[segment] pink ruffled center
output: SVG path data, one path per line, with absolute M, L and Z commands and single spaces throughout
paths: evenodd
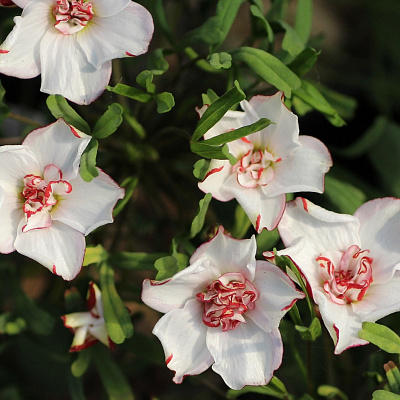
M 23 207 L 27 223 L 22 229 L 23 233 L 33 229 L 38 229 L 50 227 L 52 223 L 50 212 L 54 206 L 58 203 L 60 196 L 64 196 L 68 194 L 72 191 L 72 187 L 70 183 L 62 179 L 62 173 L 60 169 L 53 165 L 47 165 L 44 171 L 44 178 L 32 174 L 24 176 L 24 188 L 21 194 L 25 200 Z
M 91 3 L 80 0 L 75 1 L 71 0 L 57 0 L 56 4 L 53 9 L 53 13 L 56 19 L 55 28 L 59 30 L 62 34 L 70 35 L 82 30 L 93 17 L 93 7 Z
M 254 309 L 256 300 L 259 298 L 259 291 L 240 273 L 227 273 L 207 286 L 207 292 L 203 293 L 198 293 L 196 296 L 197 300 L 204 303 L 203 321 L 207 326 L 212 327 L 222 326 L 222 331 L 227 331 L 235 329 L 241 323 L 246 323 L 243 314 L 248 310 Z
M 323 289 L 330 296 L 331 300 L 337 304 L 343 305 L 362 300 L 365 294 L 373 280 L 372 275 L 372 266 L 373 258 L 369 257 L 369 250 L 362 250 L 357 245 L 353 245 L 345 252 L 331 252 L 323 256 L 319 256 L 316 260 L 321 268 L 320 273 L 324 280 Z
M 233 173 L 236 173 L 238 182 L 242 187 L 253 188 L 261 185 L 262 186 L 266 185 L 272 181 L 274 177 L 274 164 L 280 161 L 281 159 L 276 157 L 266 149 L 258 149 L 254 148 L 254 144 L 245 138 L 240 139 L 246 144 L 247 151 L 237 162 L 233 167 Z

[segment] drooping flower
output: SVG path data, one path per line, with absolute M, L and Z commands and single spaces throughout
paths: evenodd
M 294 201 L 289 203 L 278 227 L 279 232 L 286 248 L 278 253 L 288 255 L 298 266 L 309 284 L 314 301 L 318 305 L 323 320 L 335 344 L 335 353 L 338 354 L 351 347 L 369 343 L 357 336 L 362 327 L 362 322 L 366 321 L 373 322 L 387 315 L 400 310 L 400 273 L 395 271 L 400 270 L 400 199 L 383 198 L 370 201 L 359 207 L 354 216 L 334 213 L 321 208 L 302 198 L 298 198 Z
M 88 104 L 94 101 L 104 90 L 111 76 L 111 59 L 140 55 L 146 52 L 153 33 L 153 21 L 149 12 L 142 6 L 129 0 L 114 0 L 110 1 L 98 0 L 14 0 L 16 4 L 23 9 L 22 15 L 14 18 L 15 27 L 0 47 L 0 73 L 25 79 L 42 75 L 40 90 L 45 93 L 61 95 L 78 104 Z
M 237 160 L 236 164 L 232 166 L 228 160 L 212 160 L 205 178 L 198 186 L 205 193 L 209 192 L 217 199 L 221 201 L 229 201 L 236 198 L 259 233 L 264 228 L 271 230 L 276 227 L 284 212 L 286 201 L 286 193 L 305 191 L 322 193 L 324 188 L 324 176 L 332 164 L 330 155 L 324 144 L 317 139 L 309 136 L 299 136 L 298 117 L 287 109 L 283 103 L 283 93 L 279 92 L 272 96 L 255 96 L 248 102 L 243 100 L 240 104 L 244 112 L 228 111 L 222 119 L 211 129 L 205 135 L 205 140 L 221 134 L 253 123 L 262 118 L 269 118 L 274 123 L 260 131 L 232 142 L 228 143 L 229 151 Z M 206 105 L 200 111 L 200 116 L 205 111 Z
M 41 263 L 53 272 L 67 280 L 73 279 L 80 271 L 83 261 L 85 249 L 85 236 L 97 227 L 113 221 L 112 210 L 117 200 L 123 197 L 124 191 L 104 171 L 98 170 L 99 175 L 90 182 L 85 182 L 79 174 L 79 165 L 81 156 L 91 138 L 60 119 L 51 125 L 32 131 L 20 145 L 9 145 L 0 147 L 0 253 L 7 253 L 17 251 Z
M 69 351 L 71 352 L 75 352 L 83 350 L 93 345 L 99 341 L 111 348 L 113 348 L 114 344 L 109 337 L 105 321 L 104 316 L 101 292 L 96 284 L 90 281 L 87 297 L 87 312 L 77 312 L 65 315 L 61 317 L 65 327 L 69 328 L 74 334 L 74 338 Z
M 142 301 L 151 307 L 165 314 L 154 327 L 153 332 L 160 340 L 164 349 L 167 366 L 175 372 L 174 383 L 181 383 L 185 375 L 197 375 L 212 366 L 213 370 L 221 375 L 227 385 L 234 389 L 239 389 L 246 385 L 263 385 L 268 383 L 274 372 L 281 364 L 283 351 L 282 341 L 278 328 L 281 319 L 296 300 L 305 297 L 302 292 L 297 291 L 292 281 L 276 266 L 266 261 L 255 261 L 256 243 L 254 236 L 247 240 L 236 240 L 226 235 L 221 227 L 213 239 L 199 247 L 191 257 L 189 266 L 169 279 L 159 282 L 146 279 L 143 284 Z

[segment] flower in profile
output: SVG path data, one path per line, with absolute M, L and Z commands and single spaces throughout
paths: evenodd
M 229 201 L 236 198 L 259 233 L 265 228 L 269 230 L 275 229 L 284 212 L 286 201 L 286 193 L 305 191 L 322 193 L 324 188 L 324 176 L 332 164 L 330 155 L 324 144 L 317 139 L 309 136 L 299 136 L 299 129 L 297 116 L 287 109 L 283 103 L 283 93 L 279 92 L 272 96 L 255 96 L 248 102 L 243 100 L 240 104 L 244 112 L 228 111 L 222 119 L 211 129 L 205 135 L 205 140 L 221 134 L 253 123 L 262 118 L 267 118 L 274 122 L 265 129 L 229 143 L 229 151 L 238 161 L 232 166 L 228 160 L 212 160 L 205 178 L 198 186 L 202 191 L 211 193 L 213 197 L 221 201 Z M 201 116 L 205 110 L 206 105 L 200 111 Z
M 334 213 L 321 208 L 302 198 L 298 198 L 294 201 L 289 203 L 278 227 L 282 240 L 287 248 L 278 253 L 289 256 L 297 265 L 309 284 L 312 296 L 320 311 L 323 320 L 335 344 L 335 353 L 338 354 L 351 347 L 369 343 L 357 336 L 363 321 L 373 322 L 387 315 L 400 310 L 400 273 L 395 271 L 400 270 L 400 199 L 383 198 L 370 201 L 359 207 L 354 216 Z
M 23 11 L 21 16 L 14 17 L 15 27 L 0 47 L 0 73 L 21 78 L 32 78 L 41 74 L 41 91 L 50 94 L 59 94 L 78 104 L 88 104 L 94 101 L 104 90 L 111 76 L 111 59 L 140 55 L 146 52 L 154 30 L 153 21 L 149 12 L 142 6 L 129 0 L 114 0 L 110 1 L 98 0 L 13 0 Z
M 77 312 L 65 315 L 61 317 L 65 327 L 69 328 L 74 334 L 74 338 L 69 351 L 71 352 L 75 352 L 83 350 L 93 345 L 99 341 L 113 349 L 114 344 L 109 337 L 104 318 L 104 316 L 101 293 L 97 285 L 90 281 L 87 297 L 87 312 Z
M 227 385 L 234 389 L 239 389 L 246 385 L 266 385 L 282 362 L 283 349 L 281 337 L 278 328 L 281 319 L 296 300 L 305 297 L 302 292 L 297 291 L 292 281 L 276 266 L 266 261 L 255 261 L 256 243 L 254 236 L 246 240 L 235 240 L 224 233 L 223 228 L 219 228 L 215 238 L 199 247 L 191 257 L 189 266 L 169 279 L 162 281 L 145 280 L 143 284 L 142 299 L 144 303 L 165 314 L 154 327 L 153 332 L 160 340 L 164 349 L 167 366 L 175 372 L 174 383 L 181 383 L 185 375 L 197 375 L 212 366 L 213 370 L 221 375 Z
M 0 230 L 0 253 L 10 253 L 16 251 L 33 259 L 44 265 L 51 271 L 67 280 L 73 279 L 80 272 L 85 252 L 85 236 L 97 227 L 113 221 L 112 210 L 117 200 L 123 197 L 124 191 L 104 171 L 98 170 L 99 175 L 90 182 L 85 182 L 79 174 L 79 165 L 81 156 L 91 138 L 60 119 L 51 125 L 32 131 L 20 145 L 9 145 L 0 147 L 0 218 L 2 222 Z

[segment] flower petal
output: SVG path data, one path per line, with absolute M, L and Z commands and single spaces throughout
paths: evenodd
M 259 292 L 259 297 L 256 302 L 254 310 L 248 310 L 245 315 L 250 318 L 262 329 L 266 332 L 270 332 L 278 328 L 281 320 L 285 314 L 297 300 L 305 297 L 304 293 L 297 290 L 294 284 L 288 276 L 275 265 L 266 261 L 257 261 L 257 267 L 254 280 L 252 282 Z
M 129 4 L 120 12 L 112 16 L 105 18 L 93 18 L 85 29 L 81 30 L 77 36 L 77 42 L 88 60 L 94 68 L 99 69 L 106 61 L 131 55 L 137 56 L 147 52 L 149 44 L 153 34 L 154 26 L 152 17 L 148 10 L 139 4 L 129 1 Z
M 236 329 L 225 332 L 218 328 L 209 328 L 207 335 L 207 346 L 216 363 L 212 367 L 214 371 L 221 375 L 226 384 L 231 388 L 237 390 L 241 389 L 244 385 L 251 385 L 258 386 L 267 384 L 273 376 L 273 372 L 280 366 L 282 360 L 283 350 L 282 341 L 278 329 L 274 329 L 269 333 L 267 333 L 257 326 L 251 319 L 247 318 L 245 324 L 240 324 Z
M 199 374 L 209 368 L 214 361 L 206 345 L 206 335 L 208 328 L 202 321 L 202 315 L 203 309 L 202 305 L 195 300 L 189 300 L 183 309 L 172 310 L 162 317 L 154 327 L 153 332 L 159 339 L 163 346 L 168 368 L 175 371 L 174 383 L 181 383 L 185 375 L 194 375 Z
M 70 280 L 74 279 L 81 269 L 83 261 L 85 249 L 85 239 L 83 234 L 68 226 L 57 221 L 53 221 L 52 226 L 48 228 L 28 231 L 22 234 L 22 228 L 25 224 L 24 219 L 19 226 L 17 236 L 15 243 L 15 247 L 18 252 L 37 261 L 54 273 L 61 276 L 66 280 Z
M 259 186 L 255 188 L 244 188 L 239 185 L 235 176 L 232 176 L 226 181 L 225 190 L 231 192 L 246 213 L 259 234 L 263 228 L 270 230 L 275 229 L 281 218 L 285 209 L 286 203 L 286 197 L 284 194 L 272 197 L 267 196 L 264 192 L 263 187 Z
M 14 4 L 15 4 L 21 8 L 27 7 L 25 6 L 32 0 L 12 0 Z
M 94 15 L 102 17 L 108 17 L 114 15 L 118 13 L 127 7 L 131 2 L 131 0 L 114 0 L 111 2 L 108 0 L 90 0 L 93 5 Z
M 1 50 L 8 50 L 8 52 L 0 55 L 0 72 L 12 76 L 25 79 L 35 77 L 40 74 L 41 70 L 40 61 L 40 43 L 46 31 L 52 28 L 53 23 L 51 9 L 51 0 L 44 0 L 40 2 L 36 1 L 30 1 L 25 7 L 21 17 L 14 17 L 15 26 L 2 45 L 0 46 Z
M 211 193 L 214 198 L 220 201 L 231 201 L 234 197 L 230 192 L 225 190 L 224 183 L 231 174 L 232 167 L 228 161 L 220 160 L 211 160 L 208 172 L 204 180 L 198 183 L 199 189 L 206 193 Z
M 358 333 L 362 328 L 362 319 L 353 310 L 351 305 L 340 305 L 332 302 L 328 296 L 320 290 L 314 291 L 314 299 L 319 306 L 320 312 L 325 325 L 335 344 L 335 354 L 339 354 L 348 348 L 368 344 L 368 342 L 358 337 Z
M 29 148 L 36 156 L 40 163 L 40 173 L 37 175 L 42 175 L 42 173 L 48 165 L 53 165 L 58 167 L 62 172 L 62 179 L 69 180 L 77 176 L 79 169 L 80 158 L 84 150 L 87 146 L 91 138 L 87 135 L 66 124 L 63 119 L 58 119 L 56 122 L 45 127 L 34 130 L 24 140 L 23 145 Z
M 98 340 L 104 344 L 109 347 L 109 343 L 110 343 L 107 329 L 104 320 L 102 320 L 102 324 L 97 326 L 89 326 L 88 330 L 91 335 Z
M 113 222 L 112 211 L 118 199 L 124 198 L 124 190 L 104 172 L 99 169 L 99 175 L 90 182 L 85 182 L 78 173 L 75 179 L 71 180 L 72 191 L 62 198 L 62 206 L 54 208 L 52 212 L 52 219 L 59 221 L 73 228 L 86 235 L 96 228 L 105 224 Z
M 208 282 L 209 283 L 218 278 L 222 275 L 229 272 L 240 272 L 248 281 L 253 281 L 256 267 L 256 262 L 255 258 L 256 252 L 256 241 L 254 236 L 250 239 L 238 240 L 226 235 L 223 227 L 219 227 L 217 234 L 209 241 L 200 246 L 193 254 L 190 260 L 191 264 L 204 257 L 212 262 L 218 270 L 218 275 Z
M 147 279 L 143 281 L 142 300 L 145 304 L 158 311 L 165 313 L 178 308 L 182 308 L 189 299 L 194 299 L 197 293 L 204 291 L 209 283 L 220 277 L 218 269 L 214 267 L 206 257 L 201 257 L 193 262 L 186 268 L 174 275 L 172 278 L 161 281 L 154 281 Z
M 75 328 L 86 325 L 90 325 L 93 322 L 94 318 L 91 314 L 90 312 L 76 312 L 74 313 L 68 314 L 63 316 L 62 319 L 65 327 L 70 328 Z
M 400 199 L 388 198 L 380 198 L 368 202 L 364 204 L 355 212 L 354 216 L 358 218 L 360 222 L 360 226 L 359 233 L 363 249 L 368 249 L 372 252 L 370 254 L 373 259 L 373 279 L 375 284 L 380 283 L 384 283 L 391 279 L 395 271 L 400 269 L 400 249 L 399 245 L 400 231 Z
M 396 272 L 390 280 L 382 284 L 376 284 L 375 279 L 366 292 L 361 301 L 352 303 L 353 311 L 362 317 L 363 321 L 375 322 L 377 320 L 395 312 L 400 311 L 400 272 Z M 375 272 L 374 268 L 373 272 Z
M 303 191 L 308 191 L 322 193 L 324 189 L 324 176 L 332 166 L 332 162 L 329 151 L 323 143 L 317 139 L 307 136 L 300 136 L 299 140 L 302 146 L 294 151 L 280 162 L 275 164 L 275 176 L 272 182 L 265 187 L 264 192 L 270 196 L 274 196 L 279 194 Z
M 40 49 L 40 53 L 42 80 L 41 91 L 50 94 L 58 94 L 65 97 L 69 100 L 78 104 L 89 104 L 95 100 L 101 95 L 108 83 L 111 75 L 111 61 L 104 63 L 99 70 L 89 64 L 85 55 L 76 43 L 75 35 L 65 35 L 61 34 L 55 29 L 51 29 L 46 32 L 41 42 Z

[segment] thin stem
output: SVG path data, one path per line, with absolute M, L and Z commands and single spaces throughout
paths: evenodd
M 306 356 L 307 376 L 307 390 L 310 395 L 313 396 L 314 386 L 313 388 L 312 369 L 312 351 L 311 342 L 307 340 L 306 345 Z
M 22 116 L 18 114 L 12 113 L 14 112 L 9 112 L 7 116 L 7 117 L 24 123 L 35 127 L 41 127 L 42 125 L 42 124 L 29 118 Z

